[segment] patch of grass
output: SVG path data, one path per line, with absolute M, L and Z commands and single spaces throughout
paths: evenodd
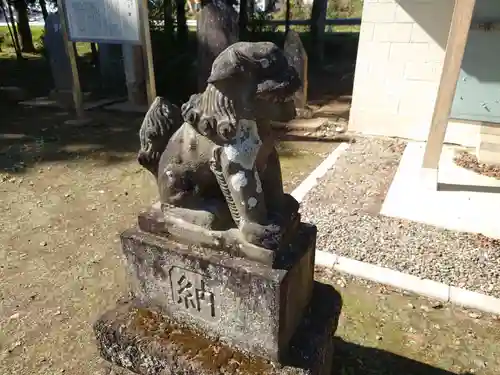
M 0 58 L 10 58 L 15 55 L 14 44 L 12 40 L 11 36 L 8 30 L 7 26 L 0 26 L 0 48 L 3 52 L 0 52 Z M 31 29 L 33 40 L 35 47 L 40 54 L 42 54 L 44 49 L 44 44 L 43 40 L 44 32 L 44 26 L 31 26 Z M 78 53 L 81 56 L 91 52 L 90 43 L 82 43 L 78 42 L 76 45 Z
M 14 44 L 10 34 L 7 26 L 0 26 L 0 46 L 3 52 L 9 52 L 10 50 L 14 51 Z M 44 28 L 41 26 L 32 26 L 31 29 L 32 34 L 34 43 L 36 48 L 39 49 L 43 47 L 43 43 L 42 39 L 44 32 Z
M 326 17 L 329 19 L 340 18 L 354 18 L 361 17 L 363 5 L 363 0 L 351 0 L 347 1 L 343 0 L 328 0 L 327 13 Z M 309 19 L 311 13 L 312 5 L 306 5 L 299 1 L 295 0 L 291 0 L 291 20 L 298 20 Z M 284 20 L 286 17 L 286 7 L 283 7 L 280 11 L 273 14 L 271 19 L 280 20 Z

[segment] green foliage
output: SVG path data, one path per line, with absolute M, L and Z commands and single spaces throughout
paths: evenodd
M 363 6 L 363 0 L 329 0 L 327 8 L 327 18 L 348 18 L 361 17 L 362 10 Z
M 327 19 L 341 18 L 360 17 L 361 15 L 363 4 L 363 0 L 328 0 L 327 7 Z M 291 12 L 291 20 L 305 20 L 310 18 L 312 5 L 305 5 L 301 0 L 290 0 Z M 276 20 L 284 20 L 286 17 L 286 10 L 284 6 L 280 11 L 272 14 L 272 18 Z
M 7 26 L 0 26 L 0 44 L 2 48 L 7 50 L 14 49 L 14 44 L 8 30 Z M 37 50 L 42 49 L 43 47 L 43 40 L 44 28 L 40 26 L 32 26 L 31 28 L 33 39 L 34 44 Z
M 345 18 L 350 18 L 361 17 L 363 4 L 363 0 L 328 0 L 326 19 Z M 286 20 L 286 8 L 284 5 L 279 11 L 272 13 L 265 13 L 262 15 L 257 13 L 254 17 L 256 24 L 252 30 L 259 33 L 266 32 L 284 32 L 285 26 L 274 27 L 266 26 L 264 21 L 269 19 L 276 20 Z M 290 0 L 291 20 L 309 20 L 311 15 L 312 5 L 306 5 L 300 0 Z M 359 27 L 355 26 L 336 26 L 329 31 L 359 31 Z M 291 26 L 295 31 L 306 34 L 309 30 L 309 26 Z
M 290 0 L 290 20 L 306 20 L 310 18 L 311 6 L 303 4 L 300 0 Z M 286 19 L 286 6 L 282 6 L 282 8 L 277 12 L 273 14 L 273 19 L 278 20 L 282 20 Z
M 149 17 L 150 21 L 153 20 L 157 21 L 162 20 L 163 20 L 164 6 L 164 1 L 162 0 L 150 0 L 149 2 L 148 0 L 148 5 Z
M 250 33 L 253 34 L 268 31 L 273 32 L 273 26 L 266 25 L 266 21 L 272 20 L 273 18 L 271 14 L 264 11 L 256 11 L 251 16 L 249 24 Z

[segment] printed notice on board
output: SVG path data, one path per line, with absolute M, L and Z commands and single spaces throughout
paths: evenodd
M 69 37 L 72 42 L 79 41 L 111 43 L 140 43 L 139 18 L 139 13 L 138 0 L 64 0 L 67 14 Z

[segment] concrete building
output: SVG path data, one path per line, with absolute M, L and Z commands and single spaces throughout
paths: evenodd
M 365 0 L 356 68 L 349 129 L 367 134 L 394 136 L 419 140 L 429 140 L 427 154 L 438 153 L 437 148 L 442 147 L 441 133 L 445 133 L 443 141 L 477 147 L 477 155 L 481 161 L 500 163 L 500 36 L 500 0 Z M 430 168 L 437 168 L 435 160 Z

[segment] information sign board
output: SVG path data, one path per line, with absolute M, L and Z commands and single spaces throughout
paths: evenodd
M 73 42 L 115 43 L 120 44 L 126 43 L 137 44 L 141 44 L 140 21 L 140 12 L 138 0 L 63 0 L 67 20 L 69 39 Z

